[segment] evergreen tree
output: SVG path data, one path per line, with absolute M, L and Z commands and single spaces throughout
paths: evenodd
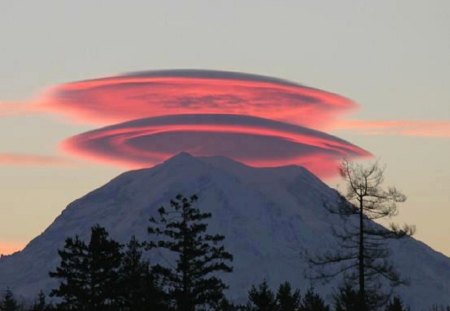
M 121 261 L 120 244 L 113 240 L 109 239 L 107 231 L 103 228 L 97 225 L 91 229 L 91 235 L 89 244 L 87 245 L 76 236 L 73 238 L 67 238 L 63 249 L 58 251 L 61 258 L 60 266 L 56 268 L 56 271 L 49 273 L 51 277 L 61 279 L 59 287 L 51 292 L 51 295 L 62 298 L 62 302 L 57 307 L 64 310 L 77 310 L 84 311 L 99 310 L 99 311 L 116 309 L 118 301 L 118 271 Z
M 198 200 L 196 194 L 188 198 L 178 194 L 175 199 L 171 200 L 169 209 L 162 207 L 158 210 L 159 214 L 158 220 L 151 218 L 148 232 L 159 240 L 153 240 L 148 243 L 149 249 L 158 248 L 173 253 L 177 258 L 176 263 L 172 266 L 155 265 L 154 272 L 164 278 L 169 295 L 174 298 L 177 311 L 195 311 L 201 306 L 215 308 L 224 296 L 223 292 L 227 287 L 221 279 L 217 276 L 217 272 L 231 272 L 232 268 L 227 262 L 232 261 L 232 255 L 221 245 L 225 236 L 207 234 L 207 224 L 203 221 L 211 217 L 211 213 L 203 213 L 193 206 Z
M 329 311 L 329 307 L 327 306 L 322 298 L 311 289 L 309 289 L 306 293 L 302 299 L 299 311 Z
M 220 302 L 216 310 L 214 311 L 247 311 L 247 309 L 246 308 L 241 306 L 235 305 L 227 300 L 226 298 L 223 298 Z
M 345 181 L 347 188 L 347 195 L 343 197 L 339 206 L 331 206 L 325 204 L 329 211 L 340 215 L 346 220 L 351 220 L 344 226 L 333 228 L 340 245 L 335 251 L 329 251 L 314 258 L 309 258 L 310 263 L 318 270 L 318 274 L 312 278 L 328 279 L 342 274 L 348 282 L 357 282 L 359 299 L 361 303 L 360 311 L 367 311 L 376 308 L 388 302 L 391 292 L 382 292 L 381 288 L 385 288 L 387 282 L 392 287 L 407 283 L 400 276 L 388 259 L 390 252 L 386 243 L 388 239 L 398 239 L 410 236 L 414 233 L 414 227 L 406 225 L 402 227 L 393 224 L 388 228 L 383 227 L 372 220 L 395 216 L 397 212 L 397 203 L 404 202 L 407 198 L 393 186 L 385 190 L 382 185 L 384 181 L 384 170 L 375 163 L 367 167 L 345 161 L 341 165 L 340 172 Z
M 335 295 L 334 296 L 334 301 L 335 311 L 360 311 L 360 300 L 359 302 L 360 297 L 357 291 L 355 291 L 348 283 L 340 288 L 339 289 L 339 293 Z
M 44 291 L 40 291 L 32 307 L 31 306 L 31 311 L 49 311 L 53 310 L 53 309 L 52 305 L 47 303 L 46 299 L 46 295 L 42 292 Z
M 274 294 L 269 287 L 265 279 L 257 288 L 253 285 L 248 294 L 249 302 L 247 309 L 253 311 L 271 311 L 276 310 L 277 306 L 277 302 Z
M 117 296 L 118 292 L 117 279 L 118 281 L 118 270 L 120 266 L 122 257 L 121 252 L 121 245 L 117 242 L 109 238 L 108 232 L 103 228 L 97 225 L 92 229 L 90 242 L 88 246 L 88 253 L 89 257 L 91 283 L 90 286 L 92 290 L 91 297 L 93 305 L 96 310 L 109 309 L 108 306 L 113 305 L 113 302 Z
M 300 308 L 300 292 L 297 290 L 293 292 L 290 283 L 286 282 L 279 286 L 276 297 L 277 303 L 277 311 L 298 311 Z
M 11 290 L 9 289 L 7 289 L 3 298 L 1 302 L 0 303 L 0 310 L 3 311 L 16 311 L 20 310 L 20 307 Z
M 61 258 L 61 263 L 59 267 L 57 267 L 55 272 L 49 272 L 50 277 L 62 279 L 59 285 L 59 289 L 53 289 L 50 295 L 60 297 L 64 300 L 57 306 L 63 310 L 87 310 L 86 306 L 89 304 L 86 286 L 88 282 L 88 252 L 86 244 L 78 238 L 78 235 L 73 238 L 67 238 L 63 249 L 58 251 L 58 253 Z
M 394 297 L 387 305 L 385 309 L 385 311 L 408 311 L 409 309 L 404 306 L 400 298 L 398 297 Z
M 156 276 L 152 273 L 148 261 L 142 260 L 142 250 L 145 243 L 141 243 L 133 236 L 127 245 L 126 251 L 124 252 L 119 273 L 120 277 L 120 286 L 121 310 L 126 311 L 157 310 L 162 311 L 167 309 L 165 302 L 165 296 L 160 283 Z

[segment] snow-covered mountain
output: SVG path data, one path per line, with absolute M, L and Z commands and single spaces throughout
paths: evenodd
M 187 195 L 196 193 L 199 197 L 198 205 L 202 210 L 211 212 L 213 216 L 209 223 L 210 232 L 226 235 L 225 245 L 234 256 L 234 272 L 223 277 L 230 286 L 228 294 L 231 298 L 243 299 L 251 285 L 258 283 L 265 279 L 274 287 L 286 280 L 304 291 L 312 284 L 303 276 L 308 264 L 300 254 L 305 249 L 312 253 L 318 253 L 325 249 L 337 246 L 331 230 L 332 226 L 344 225 L 339 217 L 323 207 L 323 201 L 334 202 L 338 199 L 338 194 L 301 166 L 290 166 L 275 168 L 252 168 L 223 157 L 195 157 L 182 153 L 155 167 L 124 173 L 100 188 L 71 203 L 42 234 L 31 241 L 23 251 L 0 258 L 0 288 L 9 287 L 16 293 L 31 298 L 41 289 L 48 290 L 55 287 L 55 281 L 48 277 L 48 271 L 53 269 L 60 262 L 56 251 L 63 246 L 65 238 L 77 234 L 83 238 L 87 238 L 93 225 L 97 223 L 107 228 L 113 238 L 125 243 L 133 234 L 143 239 L 147 239 L 148 220 L 161 205 L 166 205 L 178 192 Z M 409 278 L 411 285 L 397 290 L 407 303 L 419 310 L 434 303 L 450 305 L 450 258 L 409 237 L 399 242 L 391 242 L 392 258 L 402 275 Z M 330 298 L 338 281 L 323 285 L 319 283 L 313 284 L 324 296 Z

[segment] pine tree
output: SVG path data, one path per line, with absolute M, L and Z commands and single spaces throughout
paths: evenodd
M 61 258 L 61 264 L 55 271 L 49 273 L 51 277 L 61 279 L 59 287 L 51 292 L 51 295 L 62 298 L 62 302 L 57 307 L 64 310 L 97 310 L 101 311 L 106 310 L 113 310 L 117 308 L 118 288 L 118 271 L 121 261 L 120 244 L 109 238 L 107 231 L 103 228 L 97 225 L 91 229 L 91 235 L 89 244 L 87 245 L 76 236 L 73 238 L 68 238 L 63 249 L 58 251 Z
M 165 302 L 166 298 L 162 290 L 161 285 L 155 274 L 150 270 L 150 266 L 148 261 L 143 260 L 142 255 L 142 250 L 145 243 L 141 243 L 133 236 L 127 245 L 126 251 L 124 252 L 119 273 L 120 277 L 120 286 L 121 310 L 125 311 L 158 310 L 162 311 L 168 308 Z
M 277 303 L 277 311 L 298 311 L 300 308 L 300 292 L 297 290 L 293 292 L 290 283 L 286 282 L 279 286 L 276 297 Z
M 114 306 L 116 298 L 118 295 L 118 288 L 117 284 L 118 278 L 118 270 L 121 263 L 121 245 L 117 242 L 109 238 L 108 232 L 103 228 L 99 226 L 95 226 L 91 232 L 91 238 L 88 247 L 88 252 L 90 260 L 90 275 L 91 301 L 95 310 L 109 310 Z
M 381 218 L 396 216 L 397 212 L 397 204 L 405 201 L 406 197 L 394 187 L 384 189 L 382 185 L 384 181 L 384 170 L 375 163 L 367 167 L 345 161 L 341 165 L 340 172 L 345 181 L 347 188 L 347 195 L 341 198 L 341 204 L 337 206 L 324 205 L 330 212 L 339 214 L 349 222 L 344 226 L 332 228 L 340 246 L 334 251 L 329 251 L 314 258 L 309 257 L 310 262 L 318 273 L 314 278 L 328 279 L 343 274 L 347 282 L 358 282 L 358 290 L 359 300 L 361 304 L 360 311 L 367 311 L 378 307 L 386 303 L 392 292 L 383 292 L 381 288 L 387 288 L 386 283 L 393 287 L 407 283 L 399 274 L 388 259 L 390 252 L 387 246 L 387 239 L 398 239 L 410 236 L 414 233 L 414 227 L 406 225 L 402 227 L 392 224 L 388 229 L 372 221 Z
M 0 310 L 3 311 L 16 311 L 20 310 L 20 307 L 13 294 L 11 290 L 9 289 L 7 289 L 3 298 L 1 302 L 0 303 Z
M 32 307 L 31 306 L 31 311 L 49 311 L 53 310 L 53 308 L 51 304 L 48 304 L 46 300 L 46 296 L 43 291 L 40 291 Z
M 61 261 L 60 266 L 56 268 L 56 272 L 49 272 L 50 277 L 61 279 L 58 289 L 53 289 L 50 295 L 62 298 L 64 300 L 57 306 L 63 310 L 87 310 L 89 294 L 87 293 L 86 286 L 88 282 L 88 271 L 89 267 L 88 262 L 88 251 L 87 246 L 77 235 L 73 238 L 67 238 L 63 249 L 58 251 Z
M 171 266 L 156 265 L 153 270 L 164 279 L 169 295 L 174 298 L 174 302 L 177 311 L 195 311 L 201 306 L 208 306 L 215 309 L 223 297 L 223 292 L 227 287 L 218 276 L 217 272 L 231 272 L 232 268 L 227 262 L 232 261 L 232 255 L 221 245 L 225 236 L 207 234 L 207 224 L 203 221 L 211 217 L 211 213 L 203 213 L 197 208 L 192 207 L 198 200 L 196 194 L 188 198 L 178 194 L 175 199 L 171 200 L 169 209 L 162 207 L 158 210 L 159 214 L 158 220 L 151 218 L 148 232 L 159 240 L 153 240 L 148 243 L 148 249 L 160 248 L 176 255 L 176 263 Z
M 253 285 L 249 292 L 248 296 L 249 300 L 248 310 L 255 311 L 271 311 L 276 310 L 277 306 L 277 302 L 274 294 L 269 287 L 265 279 L 257 288 Z
M 335 311 L 360 311 L 360 300 L 359 302 L 360 297 L 357 291 L 356 291 L 348 284 L 346 284 L 340 288 L 339 289 L 339 293 L 335 295 L 334 296 L 334 301 Z
M 241 306 L 235 305 L 227 300 L 228 299 L 224 298 L 219 302 L 218 308 L 214 310 L 217 311 L 247 311 L 247 309 L 246 308 Z
M 302 299 L 299 311 L 329 311 L 329 307 L 327 306 L 322 298 L 311 289 L 309 289 L 306 293 Z
M 387 305 L 385 309 L 385 311 L 408 311 L 409 309 L 404 306 L 403 303 L 399 297 L 394 297 Z

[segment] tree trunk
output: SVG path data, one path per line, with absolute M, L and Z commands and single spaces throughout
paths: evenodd
M 363 225 L 364 227 L 363 216 L 364 216 L 363 209 L 364 207 L 362 197 L 359 200 L 359 209 L 360 207 L 359 220 L 359 257 L 359 298 L 362 311 L 366 311 L 366 297 L 365 290 L 364 259 L 364 230 Z

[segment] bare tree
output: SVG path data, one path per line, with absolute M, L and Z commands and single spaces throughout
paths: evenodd
M 314 273 L 312 278 L 319 279 L 329 279 L 343 274 L 347 282 L 359 284 L 358 296 L 360 305 L 359 310 L 368 310 L 386 302 L 391 294 L 382 291 L 383 284 L 389 283 L 391 289 L 407 282 L 402 278 L 388 259 L 390 252 L 386 240 L 404 238 L 412 235 L 416 229 L 412 226 L 391 224 L 387 227 L 382 226 L 373 221 L 379 219 L 397 215 L 397 204 L 405 201 L 407 197 L 394 187 L 383 188 L 384 176 L 384 170 L 376 163 L 366 166 L 346 161 L 342 161 L 340 172 L 345 181 L 347 188 L 346 194 L 342 196 L 340 204 L 331 205 L 326 202 L 325 206 L 330 212 L 340 214 L 346 221 L 346 225 L 339 228 L 333 226 L 333 232 L 339 242 L 338 249 L 308 258 L 313 268 Z

